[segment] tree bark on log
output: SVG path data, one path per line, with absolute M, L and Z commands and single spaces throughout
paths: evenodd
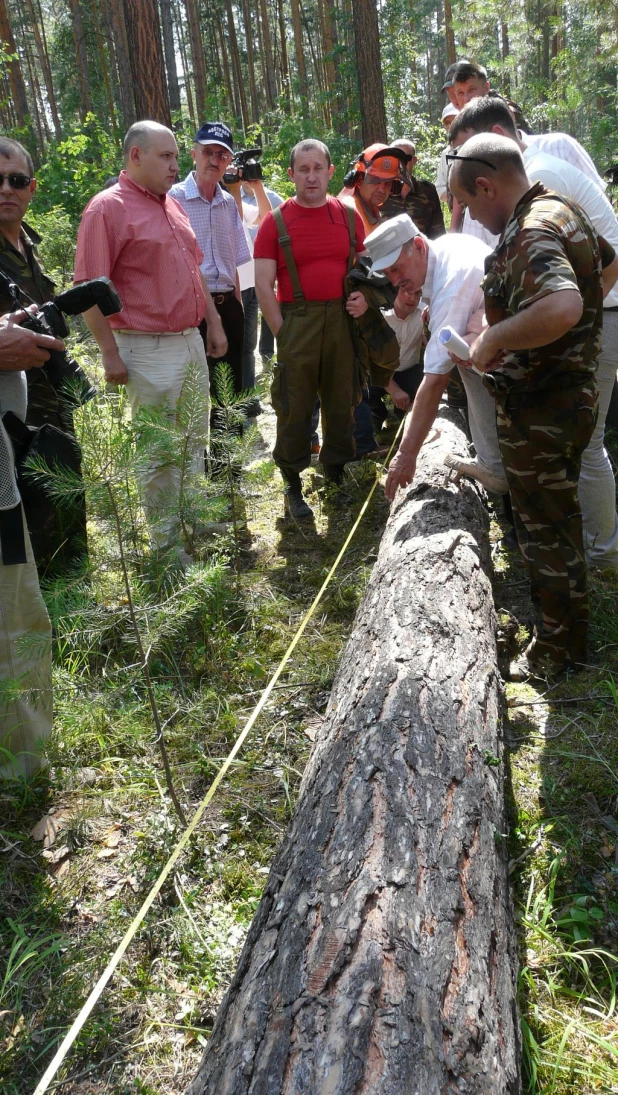
M 423 447 L 414 484 L 397 495 L 371 578 L 333 688 L 325 720 L 304 777 L 290 829 L 275 859 L 232 983 L 221 1006 L 201 1065 L 187 1095 L 490 1095 L 520 1093 L 519 1030 L 516 1003 L 516 952 L 508 885 L 501 739 L 499 735 L 500 681 L 496 662 L 495 617 L 489 577 L 488 516 L 474 485 L 445 483 L 444 453 L 467 454 L 464 436 L 448 419 L 439 418 L 436 439 Z

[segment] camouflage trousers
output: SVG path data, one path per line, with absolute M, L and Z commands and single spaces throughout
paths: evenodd
M 592 377 L 576 387 L 517 394 L 501 394 L 497 399 L 497 427 L 501 453 L 511 496 L 518 539 L 530 578 L 532 599 L 537 611 L 536 635 L 527 653 L 530 661 L 555 668 L 587 661 L 588 599 L 581 512 L 577 490 L 582 454 L 592 436 L 597 414 L 598 397 L 596 383 Z

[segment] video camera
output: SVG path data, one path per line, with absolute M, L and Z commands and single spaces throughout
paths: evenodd
M 20 325 L 29 330 L 63 339 L 71 333 L 65 318 L 65 314 L 73 317 L 97 305 L 104 317 L 118 313 L 122 308 L 122 302 L 109 278 L 100 277 L 79 284 L 39 306 L 34 314 L 29 313 Z M 96 391 L 87 376 L 75 360 L 64 351 L 51 350 L 49 359 L 43 367 L 52 386 L 77 407 L 95 397 Z M 0 284 L 10 296 L 15 310 L 20 310 L 32 303 L 27 293 L 0 270 Z
M 263 176 L 261 164 L 258 162 L 262 154 L 262 148 L 254 148 L 238 151 L 234 156 L 232 163 L 223 176 L 223 183 L 235 183 L 239 181 L 245 181 L 250 183 L 257 180 L 261 180 Z

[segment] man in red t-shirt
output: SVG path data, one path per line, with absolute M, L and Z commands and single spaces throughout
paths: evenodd
M 292 149 L 288 174 L 296 186 L 296 196 L 263 218 L 254 246 L 256 291 L 262 312 L 278 343 L 271 394 L 277 417 L 277 432 L 274 457 L 286 484 L 286 513 L 295 519 L 309 519 L 314 515 L 302 496 L 300 472 L 311 464 L 311 417 L 317 395 L 320 399 L 323 434 L 321 454 L 326 480 L 340 484 L 345 463 L 354 458 L 354 407 L 360 396 L 352 339 L 343 297 L 343 281 L 356 253 L 364 251 L 364 230 L 360 216 L 327 194 L 327 187 L 334 170 L 328 149 L 320 140 L 303 140 Z

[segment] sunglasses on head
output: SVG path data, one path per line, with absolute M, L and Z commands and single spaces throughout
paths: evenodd
M 0 173 L 0 188 L 2 188 L 6 179 L 12 189 L 18 190 L 27 188 L 33 179 L 30 176 L 19 173 L 14 173 L 6 174 Z
M 462 161 L 466 160 L 467 161 L 479 162 L 489 167 L 493 170 L 497 170 L 497 167 L 484 158 L 467 155 L 458 155 L 456 150 L 453 154 L 446 154 L 446 161 L 453 161 L 457 160 Z

